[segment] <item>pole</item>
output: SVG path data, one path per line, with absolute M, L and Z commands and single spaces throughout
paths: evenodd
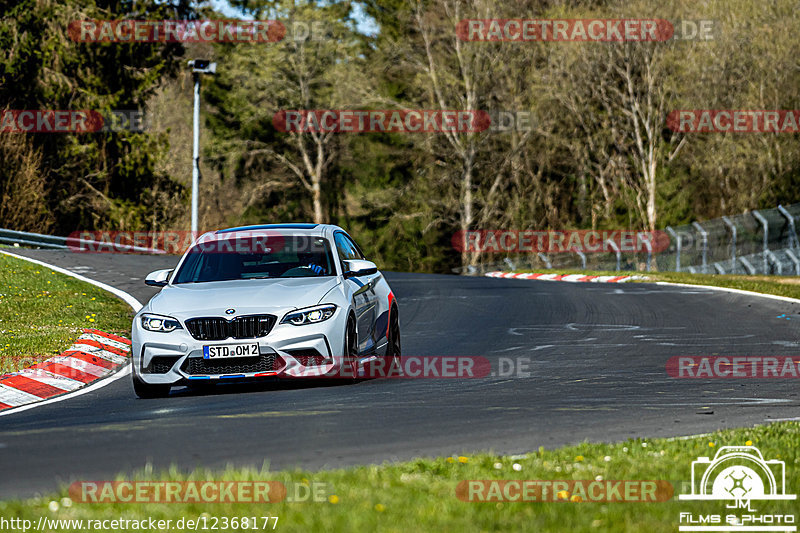
M 769 274 L 768 260 L 767 254 L 768 250 L 768 223 L 767 219 L 762 216 L 758 211 L 754 210 L 752 213 L 755 218 L 762 224 L 763 230 L 763 264 L 764 274 L 767 275 Z
M 199 169 L 199 108 L 200 102 L 199 98 L 200 92 L 200 75 L 197 73 L 193 73 L 194 83 L 194 98 L 193 121 L 193 150 L 192 159 L 193 163 L 192 172 L 191 220 L 192 239 L 198 238 L 198 223 Z
M 735 225 L 727 216 L 723 216 L 722 219 L 725 224 L 730 228 L 731 232 L 731 247 L 732 259 L 731 257 L 732 265 L 732 273 L 735 274 L 736 272 L 736 248 L 737 230 Z
M 669 234 L 675 238 L 676 244 L 676 262 L 675 271 L 679 273 L 681 266 L 681 238 L 674 229 L 667 225 L 666 229 Z
M 708 234 L 706 230 L 697 222 L 693 222 L 692 225 L 700 234 L 702 239 L 703 244 L 702 253 L 702 272 L 703 274 L 707 273 L 707 262 L 708 240 Z

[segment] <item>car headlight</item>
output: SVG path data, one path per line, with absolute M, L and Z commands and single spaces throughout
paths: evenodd
M 145 314 L 141 316 L 141 321 L 142 327 L 146 330 L 156 332 L 171 332 L 177 329 L 183 329 L 179 322 L 179 321 L 173 318 L 164 316 Z
M 326 320 L 332 317 L 337 307 L 331 303 L 326 305 L 316 306 L 291 312 L 285 315 L 281 322 L 283 324 L 301 325 L 318 323 Z

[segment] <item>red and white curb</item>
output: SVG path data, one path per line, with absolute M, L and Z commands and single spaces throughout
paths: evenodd
M 578 282 L 609 283 L 621 283 L 633 280 L 643 280 L 648 278 L 645 276 L 628 275 L 622 276 L 599 276 L 575 274 L 562 275 L 550 273 L 520 273 L 493 271 L 485 274 L 486 277 L 513 279 L 527 279 L 553 281 Z
M 129 361 L 131 341 L 125 338 L 93 329 L 84 329 L 84 333 L 79 337 L 71 347 L 61 354 L 18 372 L 0 375 L 0 411 L 37 402 L 77 390 L 115 372 Z

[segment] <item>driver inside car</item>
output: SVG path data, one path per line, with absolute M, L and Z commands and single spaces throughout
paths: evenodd
M 299 252 L 298 255 L 298 259 L 301 265 L 312 270 L 315 274 L 320 275 L 325 275 L 325 271 L 326 269 L 322 266 L 314 263 L 314 254 L 310 252 Z

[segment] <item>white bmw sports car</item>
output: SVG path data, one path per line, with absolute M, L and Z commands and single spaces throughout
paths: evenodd
M 166 396 L 174 385 L 202 385 L 226 381 L 278 378 L 326 377 L 356 379 L 367 369 L 400 367 L 401 346 L 397 303 L 388 284 L 373 262 L 367 261 L 358 246 L 344 230 L 334 225 L 300 224 L 275 224 L 228 229 L 204 234 L 184 254 L 175 269 L 154 271 L 146 277 L 145 284 L 163 287 L 134 317 L 132 328 L 133 388 L 139 397 Z

